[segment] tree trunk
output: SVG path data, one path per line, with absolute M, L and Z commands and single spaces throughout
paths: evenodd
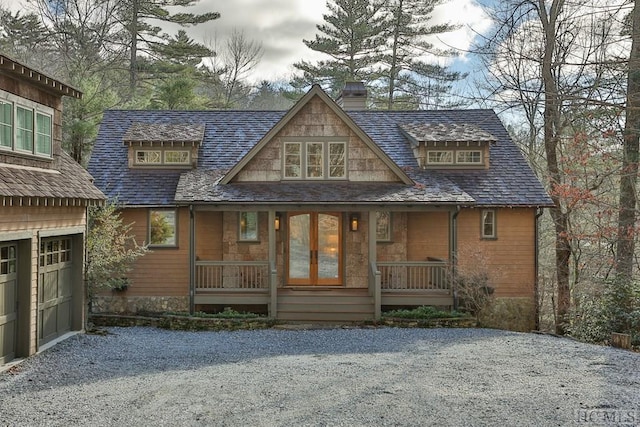
M 551 197 L 555 205 L 550 211 L 554 223 L 556 235 L 556 258 L 557 296 L 557 312 L 556 333 L 565 334 L 571 302 L 569 265 L 571 253 L 571 244 L 568 231 L 568 216 L 563 210 L 560 198 L 556 190 L 557 186 L 562 184 L 562 176 L 558 162 L 558 146 L 561 129 L 561 103 L 554 74 L 554 55 L 556 48 L 556 26 L 558 16 L 562 10 L 564 0 L 553 0 L 548 10 L 545 0 L 539 0 L 538 11 L 545 35 L 542 68 L 543 89 L 545 98 L 544 105 L 544 142 L 547 166 L 551 191 Z
M 132 15 L 130 33 L 131 42 L 130 51 L 129 79 L 130 91 L 129 95 L 132 100 L 137 84 L 137 52 L 138 30 L 139 0 L 132 0 Z
M 620 190 L 618 228 L 616 255 L 616 278 L 618 284 L 623 285 L 633 279 L 633 262 L 635 246 L 636 196 L 640 127 L 640 7 L 635 2 L 632 14 L 632 30 L 631 35 L 632 43 L 628 67 L 628 76 L 627 99 L 623 147 L 623 158 L 620 183 Z

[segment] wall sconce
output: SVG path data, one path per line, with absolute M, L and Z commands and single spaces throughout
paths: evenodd
M 354 232 L 357 231 L 358 231 L 359 223 L 359 215 L 356 213 L 352 213 L 350 216 L 349 225 L 350 231 Z
M 275 213 L 274 226 L 275 230 L 278 231 L 280 230 L 281 214 L 278 212 Z

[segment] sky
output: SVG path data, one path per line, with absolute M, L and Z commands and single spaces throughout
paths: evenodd
M 307 48 L 303 40 L 312 40 L 317 32 L 316 26 L 323 22 L 323 15 L 328 12 L 325 0 L 201 0 L 188 10 L 194 13 L 218 12 L 222 15 L 219 19 L 187 29 L 188 34 L 196 40 L 200 41 L 216 37 L 222 40 L 235 29 L 243 31 L 247 37 L 261 43 L 264 51 L 262 59 L 249 78 L 254 82 L 262 80 L 289 80 L 295 70 L 293 64 L 303 59 L 310 61 L 323 59 L 322 55 Z M 443 42 L 442 46 L 454 47 L 460 50 L 461 56 L 456 60 L 458 68 L 468 59 L 466 52 L 476 34 L 485 32 L 491 23 L 475 0 L 450 0 L 435 10 L 433 15 L 434 23 L 448 22 L 461 25 L 460 29 L 450 34 L 444 34 L 434 43 Z
M 254 83 L 263 80 L 289 80 L 295 71 L 293 64 L 303 59 L 311 62 L 322 59 L 322 55 L 307 48 L 303 40 L 312 40 L 317 32 L 316 26 L 323 22 L 323 14 L 328 13 L 325 0 L 196 0 L 195 5 L 186 9 L 192 13 L 219 12 L 222 16 L 216 20 L 186 29 L 190 37 L 199 42 L 209 42 L 215 38 L 222 41 L 234 30 L 244 31 L 246 37 L 261 43 L 264 51 L 261 61 L 248 78 Z M 490 27 L 490 22 L 475 0 L 445 0 L 444 4 L 437 7 L 433 15 L 433 24 L 447 22 L 461 25 L 460 29 L 452 33 L 442 35 L 432 42 L 459 49 L 461 54 L 455 61 L 456 68 L 463 68 L 468 58 L 466 52 L 476 34 L 485 32 Z M 8 5 L 15 10 L 23 8 L 26 0 L 0 0 L 0 4 Z

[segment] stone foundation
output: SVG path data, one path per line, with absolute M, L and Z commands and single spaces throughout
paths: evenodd
M 111 296 L 98 296 L 94 297 L 91 303 L 91 313 L 154 313 L 177 312 L 189 312 L 189 299 L 187 296 L 181 297 L 131 297 L 116 295 Z
M 529 332 L 535 329 L 535 305 L 533 300 L 529 298 L 513 298 L 499 297 L 494 299 L 490 306 L 479 316 L 479 320 L 480 326 L 523 332 Z

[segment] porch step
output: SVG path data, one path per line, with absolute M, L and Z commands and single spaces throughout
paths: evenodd
M 284 289 L 278 294 L 278 319 L 293 321 L 344 322 L 369 320 L 373 319 L 374 311 L 373 298 L 369 295 L 367 290 L 351 289 L 330 289 L 298 290 Z

